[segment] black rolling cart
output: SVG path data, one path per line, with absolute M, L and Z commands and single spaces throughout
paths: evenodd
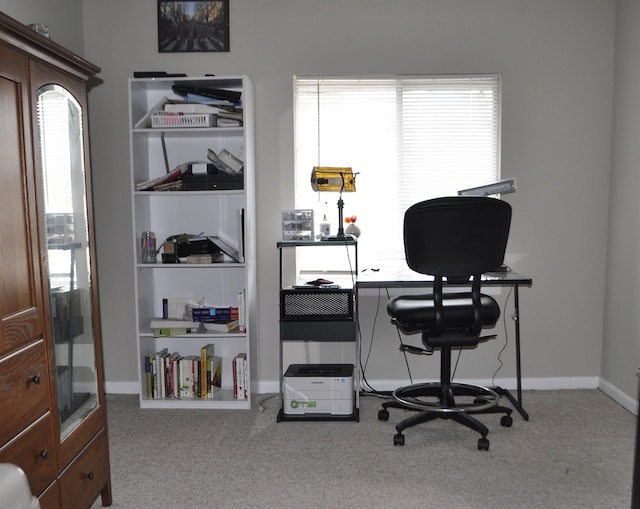
M 276 421 L 359 421 L 360 345 L 357 327 L 357 293 L 355 289 L 355 279 L 358 272 L 357 240 L 348 237 L 337 241 L 283 241 L 276 243 L 279 250 L 279 291 L 280 311 L 279 382 L 281 406 Z M 295 256 L 295 249 L 325 249 L 329 257 L 344 257 L 346 270 L 341 272 L 340 284 L 312 285 L 300 284 L 296 281 L 283 281 L 294 278 L 298 275 L 284 274 L 291 265 L 283 260 L 287 256 Z M 284 350 L 288 344 L 294 342 L 353 343 L 353 364 L 337 363 L 333 364 L 305 363 L 295 363 L 284 367 Z

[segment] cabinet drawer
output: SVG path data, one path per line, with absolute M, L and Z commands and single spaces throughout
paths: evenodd
M 61 509 L 60 500 L 60 495 L 58 483 L 54 481 L 54 483 L 50 485 L 44 493 L 39 496 L 39 502 L 41 509 Z
M 94 501 L 109 481 L 108 446 L 106 432 L 102 429 L 96 436 L 64 472 L 59 479 L 62 504 L 62 509 L 76 509 L 89 508 Z
M 23 469 L 27 476 L 32 493 L 37 497 L 53 481 L 57 474 L 55 447 L 50 413 L 47 413 L 39 419 L 7 444 L 0 449 L 0 463 L 13 463 Z
M 44 341 L 40 340 L 31 345 L 8 356 L 0 361 L 0 406 L 3 414 L 0 420 L 0 445 L 4 444 L 15 435 L 17 430 L 21 430 L 46 412 L 49 406 L 48 377 Z

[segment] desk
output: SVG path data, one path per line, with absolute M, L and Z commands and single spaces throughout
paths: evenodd
M 522 406 L 521 367 L 519 296 L 519 286 L 531 286 L 533 280 L 529 277 L 509 270 L 504 272 L 489 272 L 482 275 L 482 286 L 513 287 L 514 297 L 514 312 L 513 317 L 515 330 L 517 399 L 506 389 L 499 387 L 493 388 L 497 393 L 506 397 L 525 420 L 529 421 L 529 416 Z M 382 269 L 377 272 L 365 269 L 358 277 L 356 281 L 356 291 L 367 288 L 427 288 L 433 286 L 433 277 L 421 274 L 408 270 L 404 272 L 386 272 Z M 460 285 L 453 285 L 444 283 L 448 286 L 462 286 Z

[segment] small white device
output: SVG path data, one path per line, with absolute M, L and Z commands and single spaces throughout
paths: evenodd
M 284 374 L 283 393 L 283 414 L 292 415 L 319 414 L 342 415 L 351 415 L 354 410 L 354 391 L 353 374 L 354 366 L 350 364 L 291 364 Z

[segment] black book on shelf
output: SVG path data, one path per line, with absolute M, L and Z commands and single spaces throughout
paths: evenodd
M 241 92 L 225 89 L 193 86 L 182 84 L 175 84 L 172 88 L 174 92 L 181 95 L 196 94 L 203 96 L 227 101 L 237 103 L 241 101 Z

